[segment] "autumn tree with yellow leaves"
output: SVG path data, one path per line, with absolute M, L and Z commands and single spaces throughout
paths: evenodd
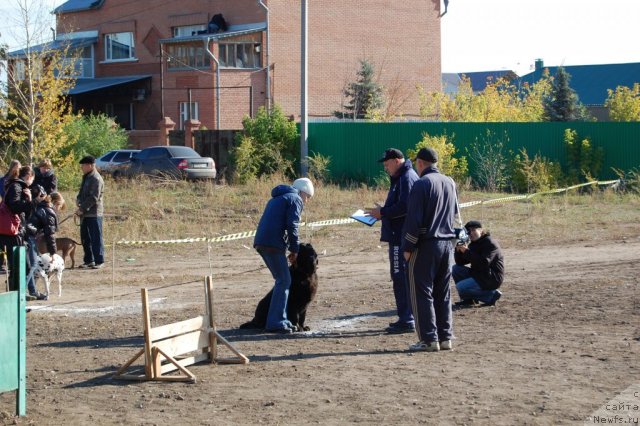
M 640 83 L 635 83 L 632 88 L 624 86 L 618 86 L 615 91 L 608 89 L 608 97 L 604 105 L 609 109 L 609 116 L 612 121 L 625 122 L 640 121 Z
M 67 49 L 59 50 L 50 49 L 43 42 L 41 23 L 34 21 L 42 5 L 29 0 L 17 0 L 16 5 L 24 49 L 20 52 L 10 56 L 5 54 L 2 58 L 7 87 L 1 91 L 0 100 L 4 106 L 3 127 L 10 130 L 5 135 L 29 165 L 37 159 L 48 158 L 59 167 L 64 167 L 73 161 L 71 146 L 75 143 L 64 130 L 66 125 L 75 118 L 71 112 L 71 106 L 67 101 L 65 95 L 75 84 L 73 53 Z
M 474 94 L 470 80 L 464 76 L 459 86 L 457 93 L 453 97 L 441 92 L 426 92 L 419 86 L 418 90 L 420 105 L 420 116 L 424 119 L 436 121 L 459 122 L 536 122 L 544 120 L 544 100 L 551 92 L 551 79 L 547 74 L 541 80 L 530 86 L 526 84 L 521 87 L 505 79 L 499 79 L 488 84 L 484 91 Z

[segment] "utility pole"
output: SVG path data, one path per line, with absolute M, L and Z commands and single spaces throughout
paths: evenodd
M 301 121 L 300 125 L 301 133 L 301 176 L 307 176 L 308 160 L 308 78 L 308 55 L 307 51 L 308 47 L 308 11 L 307 0 L 302 0 L 301 21 Z

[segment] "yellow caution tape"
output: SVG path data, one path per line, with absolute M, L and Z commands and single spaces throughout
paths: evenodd
M 256 231 L 250 231 L 209 238 L 205 237 L 167 240 L 143 241 L 132 241 L 122 240 L 114 243 L 117 245 L 139 245 L 162 244 L 179 244 L 199 242 L 223 242 L 255 237 Z M 535 196 L 549 194 L 564 192 L 581 187 L 592 185 L 612 185 L 619 182 L 619 180 L 612 180 L 608 181 L 595 181 L 574 185 L 569 187 L 545 191 L 524 195 L 518 195 L 488 200 L 466 202 L 459 205 L 460 209 L 481 204 L 492 204 L 517 200 L 529 199 Z M 326 226 L 348 224 L 356 222 L 353 218 L 340 218 L 338 219 L 331 219 L 308 223 L 301 223 L 300 226 L 304 226 L 312 228 Z

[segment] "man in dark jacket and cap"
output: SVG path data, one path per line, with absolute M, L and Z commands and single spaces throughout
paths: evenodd
M 414 185 L 407 201 L 407 216 L 403 230 L 402 247 L 407 264 L 407 273 L 409 290 L 419 341 L 408 348 L 413 351 L 423 351 L 432 352 L 452 349 L 453 328 L 449 281 L 451 277 L 451 240 L 455 237 L 454 222 L 457 211 L 457 196 L 455 184 L 451 178 L 440 173 L 436 165 L 438 158 L 437 152 L 431 148 L 421 148 L 416 157 L 416 168 L 420 178 Z
M 304 203 L 314 195 L 314 188 L 312 182 L 307 178 L 301 178 L 294 181 L 292 185 L 279 185 L 274 188 L 271 193 L 272 198 L 268 201 L 259 223 L 254 241 L 254 246 L 263 259 L 275 280 L 265 328 L 267 332 L 284 333 L 290 333 L 294 331 L 294 327 L 287 317 L 287 303 L 291 279 L 287 259 L 292 263 L 295 263 L 299 249 L 299 243 L 298 228 Z M 288 258 L 286 254 L 287 248 L 289 252 Z
M 77 209 L 76 214 L 80 217 L 81 223 L 80 227 L 81 239 L 84 251 L 84 263 L 79 268 L 101 269 L 104 264 L 104 248 L 102 232 L 104 207 L 103 206 L 103 199 L 104 183 L 102 178 L 95 168 L 95 157 L 88 155 L 80 160 L 83 176 L 80 190 L 77 196 Z
M 452 274 L 461 301 L 455 304 L 459 306 L 472 306 L 479 300 L 490 306 L 494 306 L 503 294 L 497 289 L 502 285 L 504 274 L 504 261 L 500 246 L 483 227 L 480 221 L 473 220 L 464 225 L 471 241 L 468 246 L 461 244 L 457 245 L 454 254 L 455 264 L 452 269 Z M 470 263 L 470 267 L 464 266 Z
M 403 153 L 399 149 L 391 148 L 386 150 L 378 162 L 383 163 L 385 172 L 390 176 L 390 188 L 384 205 L 367 210 L 368 214 L 382 221 L 380 241 L 387 242 L 388 246 L 390 265 L 390 271 L 397 310 L 398 320 L 389 324 L 386 331 L 390 333 L 400 333 L 413 332 L 415 328 L 414 321 L 409 298 L 405 272 L 405 261 L 401 250 L 402 230 L 407 212 L 407 199 L 414 183 L 418 180 L 418 174 L 413 170 L 411 160 L 405 159 Z

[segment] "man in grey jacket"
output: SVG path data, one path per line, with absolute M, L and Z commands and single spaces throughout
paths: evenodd
M 76 214 L 80 217 L 81 223 L 80 229 L 81 235 L 81 239 L 84 251 L 84 263 L 79 268 L 101 269 L 104 264 L 104 247 L 102 233 L 103 215 L 104 211 L 103 204 L 103 199 L 104 183 L 102 178 L 95 168 L 95 158 L 89 155 L 84 157 L 79 161 L 83 172 L 83 176 L 80 190 L 77 196 L 77 204 L 78 208 Z

